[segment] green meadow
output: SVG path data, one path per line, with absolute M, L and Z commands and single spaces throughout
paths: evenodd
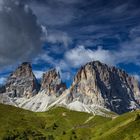
M 91 114 L 81 112 L 71 111 L 67 109 L 59 107 L 55 107 L 46 112 L 38 113 L 33 112 L 14 107 L 13 106 L 5 105 L 0 104 L 0 140 L 140 140 L 140 111 L 135 111 L 111 118 L 104 117 L 100 116 L 94 116 Z

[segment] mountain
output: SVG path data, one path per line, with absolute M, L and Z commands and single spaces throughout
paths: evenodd
M 40 86 L 33 72 L 32 73 L 32 68 L 29 62 L 24 62 L 12 73 L 11 73 L 6 82 L 5 89 L 6 90 L 5 93 L 0 95 L 0 102 L 2 103 L 9 104 L 17 106 L 16 100 L 21 98 L 25 98 L 27 99 L 32 97 L 38 93 Z
M 30 98 L 36 94 L 38 93 L 39 89 L 39 85 L 35 76 L 32 71 L 32 69 L 30 63 L 26 62 L 23 63 L 11 74 L 7 80 L 6 85 L 6 92 L 10 94 L 9 96 L 14 97 L 25 97 Z
M 41 85 L 41 91 L 43 91 L 48 95 L 53 95 L 55 94 L 56 96 L 60 96 L 66 88 L 66 84 L 62 82 L 59 72 L 58 73 L 56 69 L 51 69 L 53 70 L 50 70 L 47 72 L 43 74 Z
M 65 108 L 59 107 L 57 107 L 53 108 L 46 112 L 38 113 L 25 110 L 11 106 L 7 105 L 4 105 L 0 104 L 0 139 L 3 140 L 9 140 L 22 139 L 26 140 L 30 139 L 37 140 L 113 140 L 139 140 L 140 138 L 140 111 L 136 111 L 117 116 L 115 114 L 113 118 L 108 118 L 101 116 L 93 116 L 92 114 L 74 111 L 71 111 Z
M 48 109 L 52 103 L 53 103 L 59 99 L 60 95 L 62 95 L 62 94 L 66 89 L 66 84 L 61 81 L 63 80 L 61 80 L 59 72 L 58 73 L 56 69 L 52 69 L 48 71 L 49 72 L 44 73 L 42 79 L 41 86 L 40 90 L 38 94 L 32 98 L 27 100 L 24 100 L 24 101 L 20 103 L 19 107 L 23 107 L 22 108 L 38 112 L 43 111 L 49 110 Z
M 119 114 L 133 110 L 139 108 L 140 98 L 140 91 L 138 81 L 134 79 L 134 77 L 129 76 L 125 71 L 118 69 L 114 67 L 110 67 L 98 61 L 88 63 L 84 66 L 82 66 L 76 75 L 72 84 L 69 90 L 69 94 L 66 102 L 71 103 L 75 101 L 81 102 L 82 103 L 86 105 L 103 107 L 108 109 Z
M 129 75 L 124 71 L 120 69 L 104 64 L 98 61 L 94 61 L 88 63 L 80 68 L 74 78 L 72 85 L 67 89 L 65 83 L 62 82 L 59 72 L 55 69 L 52 69 L 44 73 L 42 77 L 40 90 L 38 84 L 38 83 L 32 71 L 31 65 L 28 63 L 23 63 L 15 72 L 11 74 L 7 81 L 6 88 L 6 93 L 0 94 L 0 102 L 3 103 L 12 105 L 37 112 L 45 111 L 55 106 L 61 106 L 73 110 L 91 113 L 100 115 L 104 116 L 108 116 L 109 112 L 114 112 L 118 114 L 121 114 L 126 112 L 135 110 L 140 108 L 140 93 L 139 84 L 137 80 L 133 77 Z

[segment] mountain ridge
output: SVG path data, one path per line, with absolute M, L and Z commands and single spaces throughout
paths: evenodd
M 32 71 L 31 65 L 27 62 L 21 64 L 9 77 L 5 86 L 6 88 L 6 93 L 0 94 L 0 101 L 1 103 L 13 105 L 19 107 L 37 112 L 45 111 L 49 109 L 54 106 L 62 106 L 72 110 L 81 111 L 105 116 L 106 112 L 112 111 L 121 114 L 126 112 L 135 110 L 140 108 L 140 91 L 138 81 L 134 77 L 130 76 L 124 71 L 113 66 L 109 66 L 98 61 L 94 61 L 86 64 L 80 68 L 75 76 L 71 85 L 67 90 L 65 82 L 63 83 L 59 73 L 56 69 L 52 69 L 44 73 L 42 77 L 40 89 L 38 87 L 33 85 L 38 85 L 36 78 Z M 15 91 L 19 90 L 19 96 L 15 95 Z M 39 92 L 34 93 L 34 89 Z M 25 88 L 21 89 L 21 86 Z M 10 95 L 12 91 L 12 96 Z
M 80 69 L 77 73 L 72 84 L 71 88 L 70 89 L 71 97 L 72 99 L 74 95 L 78 93 L 84 93 L 84 95 L 85 95 L 83 100 L 85 100 L 85 97 L 89 97 L 88 102 L 97 102 L 97 105 L 106 106 L 104 107 L 111 108 L 111 110 L 120 114 L 126 112 L 122 110 L 122 112 L 120 111 L 124 106 L 127 103 L 128 105 L 129 104 L 128 101 L 125 101 L 125 98 L 130 99 L 132 102 L 133 100 L 132 105 L 135 101 L 136 103 L 136 107 L 139 103 L 140 99 L 140 92 L 138 82 L 132 77 L 128 75 L 125 71 L 118 69 L 114 67 L 110 67 L 98 61 L 93 61 L 95 62 L 90 62 L 80 68 Z M 121 106 L 120 107 L 117 111 L 117 109 L 113 109 L 113 107 L 118 105 L 121 103 L 114 105 L 110 105 L 110 101 L 106 105 L 107 101 L 102 101 L 109 98 L 113 97 L 111 100 L 110 98 L 111 102 L 113 99 L 114 97 L 114 102 L 116 100 L 122 100 L 126 103 L 123 105 Z M 93 101 L 91 100 L 90 99 L 92 98 L 97 99 Z M 120 98 L 117 97 L 120 96 Z M 123 109 L 126 110 L 126 109 L 127 108 Z M 82 95 L 83 97 L 83 94 L 81 94 Z M 76 95 L 79 96 L 81 95 Z M 93 96 L 95 97 L 90 97 Z

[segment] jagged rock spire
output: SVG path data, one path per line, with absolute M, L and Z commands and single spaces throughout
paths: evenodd
M 27 98 L 31 97 L 37 93 L 39 89 L 39 85 L 35 76 L 32 71 L 32 68 L 30 63 L 29 62 L 25 62 L 23 63 L 11 74 L 7 80 L 6 85 L 6 92 L 8 92 L 12 94 L 9 96 L 16 97 L 27 97 Z
M 34 111 L 45 111 L 55 105 L 60 105 L 74 110 L 88 112 L 100 115 L 105 115 L 105 112 L 110 110 L 119 114 L 130 111 L 140 108 L 140 91 L 138 81 L 133 77 L 129 75 L 124 71 L 119 69 L 102 63 L 98 61 L 93 61 L 81 67 L 75 76 L 74 80 L 72 84 L 69 89 L 65 90 L 67 86 L 62 81 L 59 73 L 56 69 L 52 69 L 43 74 L 40 90 L 36 96 L 38 89 L 38 84 L 36 79 L 32 71 L 31 65 L 26 62 L 17 68 L 16 71 L 11 74 L 7 81 L 6 86 L 6 93 L 0 94 L 0 102 L 2 103 L 14 105 L 27 109 Z M 21 98 L 27 97 L 31 99 Z
M 61 95 L 62 93 L 66 88 L 66 84 L 61 81 L 63 80 L 61 80 L 59 72 L 55 69 L 52 69 L 43 74 L 41 85 L 41 90 L 45 90 L 47 95 L 48 93 L 49 95 L 53 94 L 57 94 L 57 96 Z

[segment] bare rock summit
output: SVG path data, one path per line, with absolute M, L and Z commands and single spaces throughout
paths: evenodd
M 43 74 L 41 85 L 41 91 L 43 90 L 47 93 L 45 94 L 52 95 L 60 96 L 66 88 L 66 84 L 61 81 L 63 80 L 61 80 L 59 72 L 55 69 L 52 69 Z
M 32 68 L 30 64 L 31 63 L 25 62 L 21 64 L 8 78 L 6 84 L 6 93 L 9 93 L 9 96 L 12 97 L 25 97 L 30 98 L 38 93 L 39 89 L 39 85 L 37 80 L 35 76 L 32 71 Z
M 102 107 L 110 110 L 119 114 L 133 110 L 139 108 L 140 98 L 140 91 L 138 82 L 135 78 L 128 75 L 125 71 L 118 69 L 114 67 L 110 67 L 98 61 L 95 61 L 88 63 L 84 66 L 82 66 L 76 75 L 72 84 L 69 90 L 69 94 L 67 97 L 67 103 L 71 103 L 75 101 L 78 101 L 86 105 L 92 105 Z
M 0 95 L 0 103 L 8 104 L 12 105 L 26 109 L 38 112 L 46 111 L 51 108 L 55 106 L 62 106 L 67 108 L 73 110 L 91 113 L 106 116 L 109 114 L 111 114 L 110 111 L 120 114 L 138 109 L 140 109 L 140 90 L 138 81 L 134 77 L 129 75 L 124 71 L 115 67 L 104 64 L 98 61 L 94 61 L 88 63 L 80 68 L 75 76 L 73 81 L 70 87 L 66 90 L 66 84 L 62 82 L 59 72 L 55 69 L 51 69 L 43 74 L 40 88 L 35 76 L 32 71 L 31 65 L 26 62 L 17 68 L 16 71 L 11 74 L 7 80 L 4 90 L 0 90 L 6 92 L 1 94 Z

